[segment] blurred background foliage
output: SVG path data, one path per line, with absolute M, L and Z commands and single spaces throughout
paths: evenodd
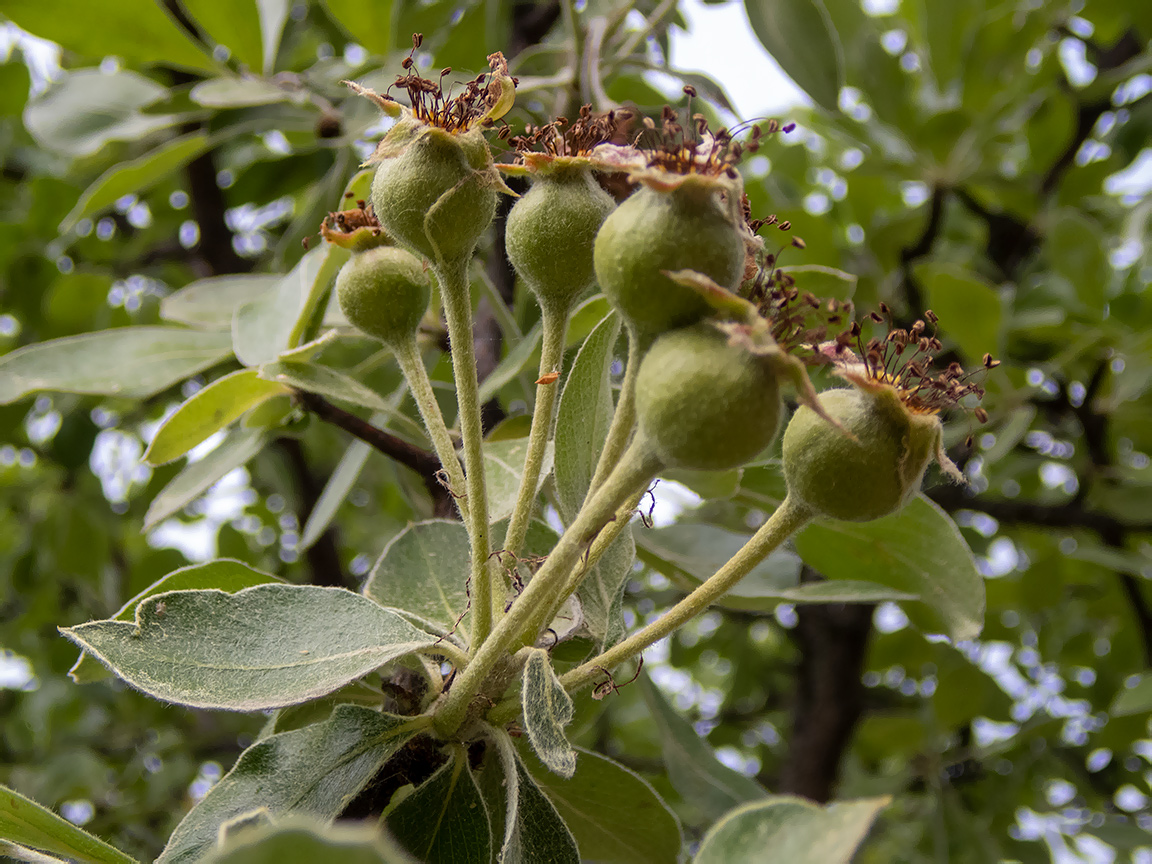
M 787 220 L 808 248 L 783 254 L 803 289 L 850 298 L 865 312 L 885 300 L 905 322 L 933 308 L 950 355 L 974 366 L 986 350 L 1005 362 L 987 378 L 986 426 L 959 416 L 950 425 L 949 450 L 973 480 L 966 490 L 930 476 L 927 494 L 955 516 L 987 579 L 987 617 L 980 641 L 955 645 L 922 636 L 898 606 L 796 607 L 756 598 L 719 607 L 649 656 L 653 681 L 580 706 L 573 742 L 609 754 L 650 778 L 695 837 L 743 794 L 733 769 L 776 791 L 839 799 L 886 793 L 895 797 L 857 858 L 862 862 L 1152 861 L 1152 749 L 1148 722 L 1152 701 L 1152 397 L 1152 252 L 1147 241 L 1152 202 L 1152 5 L 1121 0 L 866 0 L 746 0 L 750 28 L 809 99 L 779 118 L 796 124 L 743 165 L 754 214 Z M 128 0 L 104 4 L 5 0 L 0 48 L 0 351 L 89 331 L 176 321 L 228 332 L 232 310 L 176 314 L 164 299 L 194 281 L 237 273 L 235 303 L 257 296 L 291 268 L 382 129 L 372 105 L 349 95 L 342 78 L 385 89 L 420 31 L 422 71 L 451 67 L 462 82 L 503 49 L 521 82 L 511 126 L 627 104 L 652 112 L 691 82 L 720 126 L 737 119 L 719 82 L 668 67 L 670 35 L 686 22 L 676 2 L 586 0 L 582 3 Z M 66 675 L 77 654 L 54 628 L 111 615 L 131 596 L 174 568 L 216 553 L 301 581 L 355 585 L 393 534 L 433 508 L 419 477 L 315 421 L 216 466 L 209 494 L 140 530 L 151 503 L 181 467 L 145 468 L 139 457 L 158 420 L 180 400 L 236 366 L 229 360 L 151 399 L 45 393 L 0 405 L 0 779 L 136 855 L 153 856 L 177 820 L 259 730 L 264 718 L 191 711 L 159 704 L 109 681 L 77 687 Z M 636 529 L 643 561 L 626 598 L 632 622 L 664 609 L 736 533 L 747 534 L 782 495 L 779 473 L 768 463 L 722 477 L 682 477 L 661 496 L 682 506 L 675 528 Z M 534 304 L 512 285 L 496 234 L 476 283 L 481 367 L 490 373 L 502 359 L 500 333 L 533 326 Z M 400 376 L 364 340 L 337 339 L 323 356 L 384 394 L 396 392 Z M 530 361 L 513 370 L 489 407 L 489 419 L 524 413 Z M 795 557 L 780 557 L 778 579 L 812 578 Z M 502 299 L 515 320 L 494 320 Z

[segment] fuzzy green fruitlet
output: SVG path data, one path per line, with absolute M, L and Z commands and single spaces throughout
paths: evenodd
M 471 256 L 478 240 L 494 216 L 499 178 L 495 175 L 488 146 L 479 129 L 457 135 L 434 127 L 423 127 L 399 154 L 380 161 L 371 189 L 371 202 L 382 227 L 402 244 L 435 264 L 460 261 Z
M 505 238 L 508 256 L 516 270 L 535 294 L 542 305 L 551 305 L 560 310 L 570 309 L 594 284 L 593 247 L 597 233 L 615 206 L 613 199 L 598 185 L 587 167 L 572 166 L 537 176 L 531 188 L 512 208 L 507 219 Z
M 649 336 L 697 322 L 710 312 L 710 306 L 697 292 L 668 278 L 662 271 L 688 270 L 703 274 L 725 289 L 734 289 L 742 274 L 745 256 L 743 240 L 727 209 L 721 204 L 716 187 L 697 183 L 686 183 L 673 190 L 660 190 L 643 186 L 608 216 L 595 242 L 594 259 L 598 282 L 626 322 L 642 335 Z
M 789 495 L 818 515 L 846 521 L 869 521 L 895 512 L 917 493 L 928 465 L 936 457 L 946 469 L 950 464 L 941 452 L 942 426 L 937 414 L 910 411 L 900 399 L 897 390 L 888 386 L 866 391 L 854 387 L 827 391 L 818 396 L 822 408 L 844 428 L 835 428 L 806 406 L 799 407 L 783 435 L 783 467 Z
M 344 265 L 337 276 L 335 288 L 341 310 L 354 327 L 390 345 L 412 340 L 430 302 L 431 284 L 422 262 L 407 251 L 393 247 L 376 247 L 354 254 Z
M 746 463 L 768 446 L 776 436 L 781 410 L 775 358 L 756 354 L 743 345 L 731 343 L 726 335 L 711 324 L 702 323 L 663 334 L 657 338 L 642 361 L 636 384 L 636 408 L 639 425 L 638 435 L 646 441 L 666 467 L 694 470 L 726 470 Z

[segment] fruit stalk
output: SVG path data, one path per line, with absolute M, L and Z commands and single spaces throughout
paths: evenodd
M 661 617 L 613 647 L 560 677 L 561 683 L 569 693 L 587 685 L 613 667 L 635 656 L 703 612 L 791 536 L 805 526 L 813 517 L 811 511 L 787 496 L 772 515 L 737 553 L 719 570 Z

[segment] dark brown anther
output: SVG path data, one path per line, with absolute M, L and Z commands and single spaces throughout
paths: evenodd
M 885 319 L 882 315 L 874 311 L 870 312 L 868 317 L 875 323 L 883 323 Z
M 802 250 L 806 249 L 806 244 L 800 237 L 794 236 L 791 240 L 791 245 L 796 248 Z
M 924 316 L 928 321 L 934 325 L 938 323 L 938 316 L 931 310 L 929 309 L 925 311 Z
M 976 407 L 974 410 L 974 415 L 980 424 L 987 423 L 988 417 L 987 411 L 982 407 Z
M 791 229 L 791 225 L 790 221 L 786 220 L 778 224 L 779 230 L 783 231 L 787 231 Z
M 691 85 L 686 85 L 683 87 L 683 91 L 688 97 L 694 98 L 698 95 L 695 87 Z

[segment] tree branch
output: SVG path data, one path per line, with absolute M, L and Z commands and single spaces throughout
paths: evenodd
M 792 727 L 788 753 L 781 768 L 778 792 L 800 795 L 821 803 L 831 800 L 842 759 L 864 707 L 863 667 L 875 606 L 870 604 L 814 604 L 796 606 L 798 622 L 791 634 L 802 654 L 797 672 Z M 802 582 L 821 578 L 806 566 L 802 572 Z
M 432 498 L 434 514 L 440 518 L 456 518 L 458 514 L 450 493 L 441 483 L 438 476 L 442 466 L 436 455 L 379 428 L 357 416 L 336 406 L 317 394 L 301 390 L 294 390 L 294 397 L 299 404 L 322 420 L 340 428 L 397 462 L 419 474 Z

